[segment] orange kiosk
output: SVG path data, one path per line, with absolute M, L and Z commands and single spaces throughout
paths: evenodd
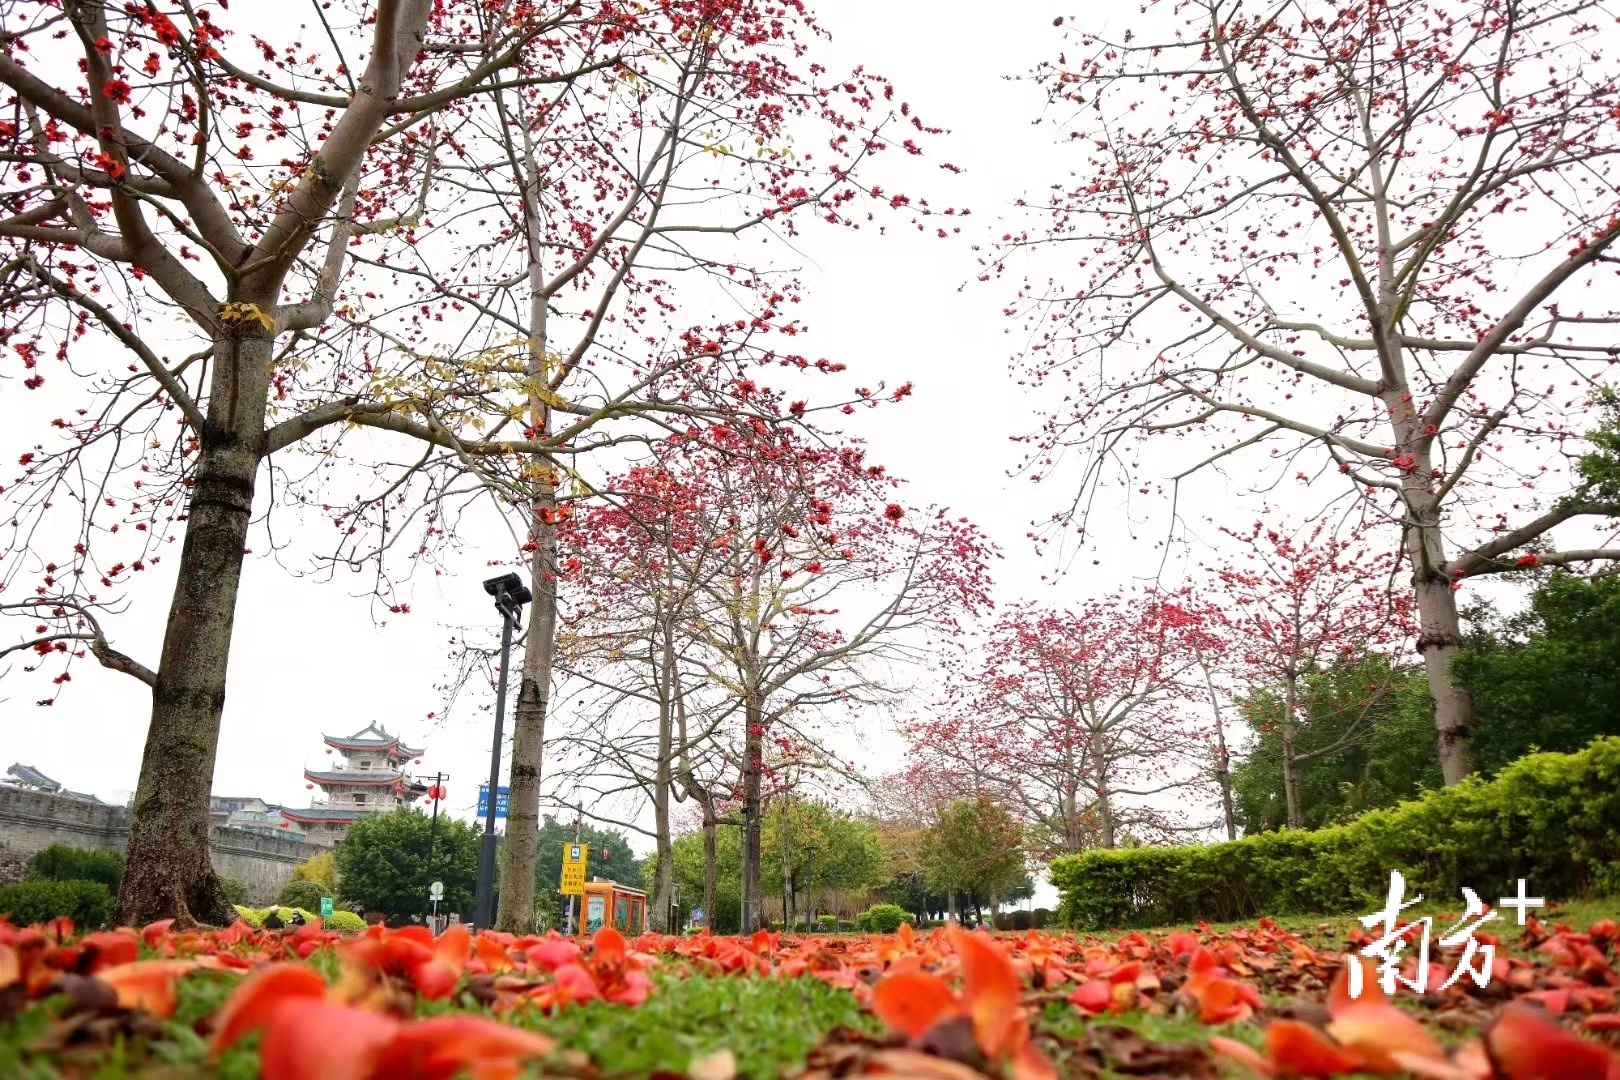
M 592 933 L 604 927 L 613 927 L 628 937 L 640 935 L 646 928 L 647 899 L 645 891 L 620 885 L 612 881 L 594 880 L 583 883 L 583 917 L 578 924 L 581 933 Z

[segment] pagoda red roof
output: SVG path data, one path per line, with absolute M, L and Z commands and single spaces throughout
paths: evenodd
M 312 807 L 300 809 L 283 808 L 280 813 L 284 819 L 301 824 L 353 824 L 369 812 L 363 808 L 330 808 Z
M 375 725 L 370 725 L 366 728 L 347 737 L 323 735 L 323 741 L 328 745 L 341 750 L 366 751 L 387 751 L 391 756 L 404 757 L 419 757 L 424 751 L 404 745 L 397 736 L 390 735 L 383 729 Z
M 304 775 L 307 780 L 320 784 L 336 784 L 378 786 L 394 786 L 402 783 L 411 786 L 400 772 L 388 772 L 352 769 L 329 771 L 314 771 L 306 769 Z

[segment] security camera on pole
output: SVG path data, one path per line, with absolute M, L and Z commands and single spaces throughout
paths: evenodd
M 488 799 L 485 816 L 485 829 L 481 844 L 474 908 L 474 922 L 478 931 L 492 927 L 494 916 L 494 874 L 496 847 L 495 823 L 499 785 L 504 716 L 508 676 L 508 663 L 513 632 L 518 622 L 522 606 L 532 600 L 532 593 L 514 572 L 483 581 L 484 590 L 495 599 L 495 607 L 502 617 L 503 629 L 498 675 Z

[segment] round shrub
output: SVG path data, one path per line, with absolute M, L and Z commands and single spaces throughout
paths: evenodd
M 816 921 L 816 927 L 819 932 L 824 933 L 831 933 L 836 931 L 838 927 L 838 920 L 835 915 L 828 914 L 819 916 Z
M 872 933 L 890 934 L 896 932 L 902 923 L 913 921 L 913 917 L 900 906 L 889 903 L 875 904 L 857 917 L 857 927 Z
M 249 888 L 247 884 L 239 879 L 223 875 L 220 879 L 221 888 L 228 903 L 234 905 L 246 903 L 249 898 Z
M 338 909 L 331 915 L 322 919 L 323 928 L 343 932 L 357 932 L 365 930 L 367 925 L 359 915 L 349 911 Z
M 309 910 L 320 910 L 321 900 L 330 894 L 324 891 L 324 886 L 313 880 L 296 880 L 288 883 L 281 891 L 277 899 L 278 905 Z
M 1008 920 L 1011 930 L 1017 932 L 1027 931 L 1033 928 L 1033 918 L 1031 912 L 1021 909 L 1011 912 Z
M 106 885 L 98 881 L 32 880 L 0 888 L 0 915 L 7 915 L 15 925 L 27 926 L 67 915 L 80 930 L 92 930 L 114 921 L 115 903 L 113 895 Z

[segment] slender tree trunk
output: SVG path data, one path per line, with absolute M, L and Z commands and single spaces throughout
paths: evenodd
M 793 873 L 789 853 L 788 814 L 787 799 L 782 799 L 781 804 L 781 835 L 780 839 L 783 885 L 783 911 L 784 929 L 791 931 L 795 912 L 793 892 Z
M 1455 785 L 1472 772 L 1471 742 L 1474 723 L 1474 709 L 1471 694 L 1454 680 L 1452 666 L 1460 652 L 1462 641 L 1460 618 L 1438 530 L 1438 508 L 1421 502 L 1411 510 L 1419 525 L 1408 529 L 1407 551 L 1413 568 L 1413 585 L 1420 628 L 1416 648 L 1422 657 L 1433 704 L 1439 759 L 1445 785 Z
M 1237 835 L 1231 779 L 1230 756 L 1224 733 L 1224 720 L 1219 696 L 1207 667 L 1201 661 L 1200 665 L 1210 698 L 1213 715 L 1216 746 L 1215 772 L 1221 792 L 1225 828 L 1229 840 L 1235 840 Z
M 703 821 L 702 825 L 704 854 L 703 907 L 703 926 L 713 932 L 717 897 L 718 857 L 717 848 L 717 823 L 711 798 L 703 802 Z
M 552 463 L 537 455 L 530 463 L 533 497 L 530 507 L 530 573 L 533 598 L 514 723 L 507 828 L 502 850 L 502 884 L 495 927 L 506 932 L 526 933 L 533 929 L 535 904 L 535 866 L 538 852 L 539 800 L 545 728 L 549 704 L 557 622 L 556 495 L 558 477 Z M 527 404 L 530 426 L 539 438 L 550 433 L 551 408 L 540 387 L 552 374 L 548 354 L 548 299 L 545 287 L 542 240 L 544 228 L 539 209 L 540 172 L 530 150 L 526 155 L 524 203 L 530 294 L 530 336 L 524 371 L 532 387 Z
M 197 922 L 227 925 L 233 916 L 210 860 L 208 811 L 236 607 L 261 448 L 274 337 L 256 321 L 237 322 L 216 340 L 209 406 L 187 512 L 186 531 L 157 673 L 118 905 L 119 922 L 139 924 L 172 917 L 185 927 Z
M 1300 763 L 1296 755 L 1297 726 L 1296 721 L 1298 705 L 1297 674 L 1289 671 L 1285 691 L 1284 715 L 1281 726 L 1282 760 L 1287 825 L 1291 828 L 1304 828 L 1300 769 Z
M 743 851 L 744 876 L 743 887 L 743 933 L 753 932 L 759 903 L 761 875 L 761 830 L 763 753 L 764 735 L 762 708 L 757 700 L 749 700 L 745 707 L 746 733 L 745 737 Z
M 669 920 L 674 876 L 670 814 L 674 711 L 672 707 L 675 656 L 668 618 L 661 620 L 662 648 L 659 699 L 660 704 L 658 742 L 653 789 L 656 859 L 653 904 L 655 910 L 654 927 L 662 932 L 670 932 Z

